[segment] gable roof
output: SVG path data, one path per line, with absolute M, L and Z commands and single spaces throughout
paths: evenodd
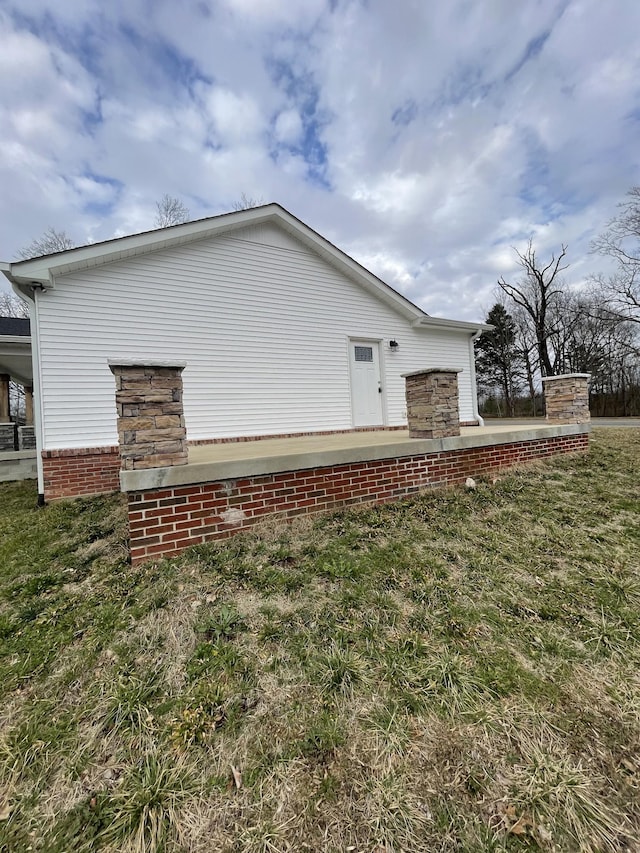
M 0 317 L 0 337 L 8 336 L 13 337 L 30 337 L 30 320 L 25 318 L 5 317 Z
M 84 270 L 213 237 L 232 233 L 249 225 L 256 225 L 270 222 L 282 228 L 318 255 L 403 315 L 415 326 L 437 326 L 462 331 L 479 331 L 488 327 L 484 325 L 431 317 L 387 284 L 277 203 L 271 204 L 215 216 L 70 249 L 31 259 L 10 263 L 0 263 L 0 270 L 20 291 L 34 286 L 55 287 L 55 276 Z

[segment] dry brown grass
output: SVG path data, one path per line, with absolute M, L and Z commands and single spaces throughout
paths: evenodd
M 637 431 L 596 431 L 589 458 L 565 458 L 523 469 L 471 491 L 434 492 L 385 508 L 361 510 L 259 530 L 223 544 L 197 548 L 180 559 L 133 570 L 123 561 L 122 505 L 119 498 L 76 502 L 35 513 L 25 486 L 8 486 L 0 628 L 0 759 L 0 851 L 174 851 L 239 853 L 301 851 L 612 851 L 640 850 L 640 503 L 636 472 L 640 466 L 640 436 Z

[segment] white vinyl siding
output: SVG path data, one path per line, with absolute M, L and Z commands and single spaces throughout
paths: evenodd
M 352 427 L 348 358 L 349 339 L 380 340 L 382 381 L 387 425 L 406 423 L 403 373 L 425 366 L 461 366 L 461 420 L 472 419 L 468 334 L 413 329 L 404 317 L 289 236 L 270 225 L 250 240 L 221 236 L 63 276 L 39 298 L 44 449 L 116 445 L 115 381 L 106 363 L 110 357 L 187 361 L 183 376 L 186 425 L 189 439 L 343 429 Z M 389 352 L 389 339 L 399 341 L 399 352 Z
M 470 421 L 474 420 L 472 404 L 472 379 L 469 360 L 470 359 L 469 344 L 470 334 L 440 330 L 442 329 L 427 331 L 430 366 L 439 366 L 451 368 L 460 368 L 462 372 L 458 374 L 460 411 L 459 416 L 461 421 Z

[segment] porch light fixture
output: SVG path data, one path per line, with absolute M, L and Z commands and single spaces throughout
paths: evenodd
M 389 343 L 389 347 L 392 352 L 397 352 L 399 348 L 399 343 L 395 340 L 390 340 Z

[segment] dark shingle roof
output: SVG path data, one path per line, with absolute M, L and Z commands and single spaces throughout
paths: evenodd
M 0 336 L 30 336 L 30 320 L 28 319 L 9 317 L 0 317 Z

